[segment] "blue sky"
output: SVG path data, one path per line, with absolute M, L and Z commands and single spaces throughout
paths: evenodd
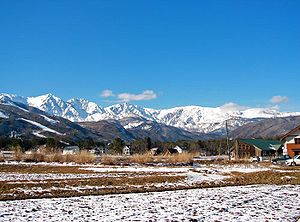
M 139 0 L 119 1 L 108 0 L 70 1 L 57 0 L 45 1 L 4 1 L 0 1 L 0 25 L 1 29 L 0 40 L 0 92 L 13 93 L 26 96 L 34 96 L 50 92 L 64 99 L 75 97 L 82 97 L 106 106 L 119 101 L 126 101 L 146 107 L 161 108 L 187 105 L 218 106 L 231 102 L 248 107 L 260 107 L 279 106 L 282 111 L 300 111 L 299 81 L 300 77 L 300 1 L 295 0 L 285 1 L 242 1 L 238 0 L 234 1 L 143 1 Z

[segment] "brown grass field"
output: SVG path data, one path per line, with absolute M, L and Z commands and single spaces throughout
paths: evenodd
M 64 197 L 91 195 L 99 195 L 138 192 L 146 192 L 185 189 L 204 188 L 226 186 L 240 186 L 258 184 L 274 184 L 278 185 L 291 184 L 300 185 L 300 166 L 293 167 L 281 166 L 276 166 L 276 170 L 261 171 L 249 173 L 233 172 L 229 174 L 232 177 L 219 181 L 214 181 L 189 184 L 184 182 L 188 176 L 184 174 L 178 174 L 170 172 L 113 172 L 95 172 L 84 169 L 85 165 L 76 166 L 45 164 L 9 164 L 1 163 L 0 167 L 0 200 L 11 200 L 16 199 L 39 198 Z M 53 179 L 29 179 L 25 180 L 11 179 L 1 179 L 10 174 L 23 175 L 54 175 Z M 55 178 L 55 175 L 62 176 L 78 175 L 78 178 Z M 218 165 L 214 165 L 221 168 L 234 163 L 220 162 Z M 261 165 L 271 167 L 270 164 L 266 163 Z M 168 169 L 173 168 L 169 166 Z

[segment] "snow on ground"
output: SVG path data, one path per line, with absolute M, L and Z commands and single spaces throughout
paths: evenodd
M 208 160 L 206 161 L 212 160 L 223 159 L 227 159 L 228 157 L 229 156 L 221 155 L 219 156 L 199 156 L 194 158 L 195 161 L 200 160 Z
M 134 167 L 107 167 L 81 168 L 79 169 L 90 170 L 96 172 L 187 172 L 187 171 L 192 168 L 184 167 L 143 167 L 138 166 Z
M 216 165 L 212 164 L 208 165 L 204 164 L 194 164 L 193 166 L 195 170 L 195 171 L 202 172 L 206 172 L 225 173 L 239 172 L 242 173 L 250 173 L 255 172 L 272 170 L 271 168 L 263 166 L 249 164 L 247 165 L 243 164 L 225 165 Z
M 40 131 L 33 131 L 32 134 L 38 137 L 43 138 L 48 138 L 40 133 L 42 132 Z
M 96 172 L 131 172 L 142 173 L 168 173 L 163 175 L 175 175 L 170 173 L 176 173 L 176 175 L 181 176 L 185 176 L 187 177 L 185 181 L 183 181 L 187 184 L 192 184 L 204 182 L 220 181 L 230 177 L 229 176 L 225 176 L 222 172 L 215 172 L 211 171 L 209 172 L 205 172 L 193 170 L 193 168 L 185 167 L 105 167 L 97 168 L 81 168 L 79 169 L 90 170 Z M 181 181 L 180 184 L 182 184 Z
M 41 116 L 47 121 L 51 123 L 52 124 L 59 123 L 59 121 L 58 120 L 54 120 L 44 115 L 39 115 Z
M 111 177 L 118 177 L 123 175 L 121 174 L 65 174 L 55 174 L 51 173 L 43 174 L 33 174 L 23 173 L 25 174 L 19 173 L 0 173 L 0 181 L 29 181 L 36 180 L 34 181 L 53 180 L 72 179 L 91 178 Z
M 286 185 L 287 186 L 265 185 L 256 185 L 254 186 L 248 186 L 185 190 L 147 193 L 76 197 L 72 198 L 34 199 L 11 201 L 4 201 L 0 202 L 0 219 L 2 222 L 13 221 L 21 222 L 30 221 L 209 221 L 228 221 L 232 222 L 237 221 L 297 221 L 300 215 L 300 186 Z
M 66 174 L 55 174 L 49 173 L 45 174 L 17 173 L 0 173 L 0 181 L 14 181 L 37 180 L 44 180 L 49 179 L 53 180 L 60 179 L 92 178 L 109 177 L 117 177 L 127 175 L 127 174 L 138 173 L 142 176 L 150 175 L 150 173 L 155 173 L 162 174 L 165 176 L 186 176 L 186 180 L 184 182 L 187 184 L 192 184 L 204 182 L 220 181 L 226 179 L 230 177 L 230 173 L 235 172 L 240 172 L 245 173 L 262 171 L 271 170 L 270 168 L 266 168 L 251 165 L 247 166 L 240 165 L 224 166 L 221 167 L 216 165 L 211 166 L 205 165 L 196 165 L 193 167 L 157 167 L 129 166 L 121 167 L 95 166 L 89 165 L 91 166 L 78 165 L 80 166 L 79 170 L 93 171 L 94 173 Z M 45 165 L 62 166 L 66 166 L 63 164 L 47 164 Z M 136 178 L 139 174 L 135 174 Z M 28 165 L 28 162 L 23 164 Z
M 60 135 L 64 135 L 63 134 L 58 132 L 43 125 L 34 121 L 33 121 L 26 119 L 22 118 L 18 118 L 18 120 L 22 120 L 36 126 L 40 128 L 44 131 L 46 131 Z
M 0 118 L 10 118 L 2 112 L 0 110 Z
M 187 179 L 184 181 L 188 184 L 192 184 L 206 182 L 221 181 L 230 177 L 231 176 L 225 176 L 225 175 L 209 173 L 210 174 L 198 172 L 193 172 L 191 171 L 187 173 Z

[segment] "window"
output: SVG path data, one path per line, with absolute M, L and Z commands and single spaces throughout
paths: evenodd
M 294 139 L 295 143 L 296 144 L 300 144 L 300 138 L 296 138 Z

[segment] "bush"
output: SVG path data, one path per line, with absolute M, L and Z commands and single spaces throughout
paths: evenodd
M 148 163 L 153 161 L 153 156 L 150 154 L 147 153 L 143 154 L 134 154 L 132 157 L 131 155 L 128 161 L 132 163 Z
M 16 161 L 21 161 L 23 157 L 23 153 L 21 149 L 21 147 L 17 147 L 13 149 L 14 151 L 14 155 L 13 159 Z
M 89 152 L 85 150 L 81 151 L 80 152 L 80 153 L 74 155 L 70 155 L 73 156 L 74 160 L 71 162 L 79 163 L 77 164 L 91 163 L 95 163 L 95 159 L 96 159 L 94 154 L 92 154 Z
M 4 157 L 0 152 L 0 162 L 4 162 L 5 160 L 4 161 Z
M 101 161 L 100 159 L 101 164 L 110 165 L 115 165 L 117 162 L 117 158 L 113 156 L 109 155 L 104 155 L 102 156 L 101 157 Z

